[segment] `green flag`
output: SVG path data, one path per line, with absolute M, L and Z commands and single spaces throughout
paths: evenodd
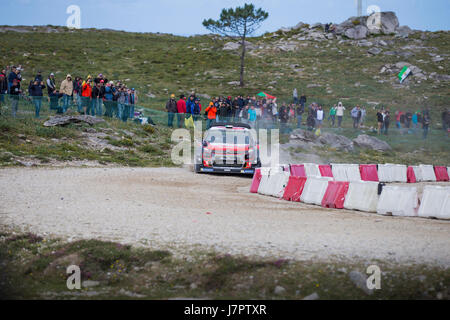
M 408 77 L 411 72 L 412 71 L 408 68 L 410 67 L 404 66 L 402 70 L 401 71 L 398 76 L 400 81 L 401 84 L 407 77 Z

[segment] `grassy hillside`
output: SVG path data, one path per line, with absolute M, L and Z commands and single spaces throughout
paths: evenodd
M 214 36 L 182 37 L 164 34 L 144 34 L 92 29 L 72 30 L 61 27 L 52 27 L 59 32 L 50 33 L 42 32 L 45 28 L 24 27 L 28 32 L 0 32 L 0 65 L 23 64 L 25 68 L 24 77 L 30 79 L 40 67 L 46 74 L 54 71 L 59 83 L 69 71 L 74 76 L 103 73 L 110 79 L 125 81 L 129 86 L 138 88 L 143 103 L 159 109 L 169 93 L 186 93 L 192 91 L 206 95 L 253 94 L 265 90 L 283 99 L 290 99 L 294 86 L 311 99 L 329 105 L 341 100 L 348 105 L 359 103 L 370 107 L 369 102 L 377 102 L 392 109 L 409 108 L 416 110 L 424 106 L 440 110 L 448 105 L 450 94 L 448 82 L 431 79 L 411 82 L 403 86 L 396 85 L 396 75 L 379 73 L 383 65 L 405 61 L 417 66 L 427 73 L 447 74 L 449 69 L 450 34 L 446 32 L 416 33 L 405 39 L 379 35 L 376 40 L 386 39 L 389 44 L 384 51 L 412 52 L 411 56 L 406 58 L 395 55 L 369 55 L 367 47 L 354 45 L 354 42 L 334 40 L 319 41 L 309 40 L 299 41 L 294 38 L 296 32 L 268 34 L 249 40 L 258 47 L 247 55 L 246 88 L 242 89 L 228 83 L 239 79 L 239 57 L 237 53 L 223 50 L 223 45 L 230 40 Z M 293 42 L 298 48 L 294 51 L 288 52 L 278 49 L 283 42 Z M 446 58 L 438 62 L 433 62 L 430 53 Z M 148 93 L 155 95 L 157 99 L 145 99 Z
M 433 131 L 428 140 L 422 140 L 420 131 L 409 135 L 394 130 L 395 124 L 392 118 L 390 137 L 383 137 L 395 150 L 388 154 L 370 154 L 362 150 L 355 153 L 336 153 L 332 150 L 323 150 L 322 159 L 365 162 L 398 161 L 408 163 L 430 162 L 448 165 L 450 160 L 448 149 L 448 137 L 440 129 L 442 111 L 449 106 L 450 88 L 447 76 L 449 70 L 450 32 L 417 32 L 406 38 L 391 36 L 372 36 L 367 39 L 373 43 L 385 42 L 381 54 L 373 55 L 368 53 L 369 46 L 346 39 L 322 40 L 302 40 L 305 30 L 269 33 L 249 40 L 254 47 L 246 55 L 246 88 L 240 88 L 231 82 L 239 80 L 239 52 L 223 50 L 225 44 L 231 40 L 212 35 L 185 37 L 162 34 L 149 34 L 90 29 L 70 30 L 64 27 L 42 27 L 14 27 L 21 32 L 6 31 L 0 27 L 0 66 L 23 64 L 25 68 L 23 74 L 26 84 L 40 68 L 45 77 L 51 72 L 55 72 L 58 84 L 68 72 L 75 76 L 96 75 L 101 72 L 110 80 L 120 80 L 139 91 L 139 105 L 163 111 L 168 95 L 195 92 L 201 95 L 253 95 L 263 90 L 279 97 L 279 100 L 290 102 L 293 88 L 306 95 L 309 102 L 315 101 L 324 105 L 326 111 L 340 100 L 349 107 L 359 104 L 367 107 L 368 113 L 366 123 L 367 127 L 376 126 L 375 108 L 381 106 L 388 107 L 392 112 L 398 109 L 416 111 L 427 107 L 431 109 Z M 76 138 L 80 131 L 79 127 L 66 130 L 54 129 L 55 133 L 44 132 L 39 121 L 29 120 L 32 124 L 14 123 L 3 120 L 0 146 L 3 150 L 1 161 L 6 165 L 17 163 L 17 157 L 26 156 L 61 159 L 54 147 L 41 146 L 37 149 L 26 144 L 15 145 L 20 139 L 17 135 L 23 130 L 33 131 L 28 135 L 36 138 L 32 144 L 51 144 L 55 141 L 38 141 L 42 134 L 75 135 L 70 142 L 84 148 L 83 139 Z M 123 156 L 100 156 L 91 150 L 76 152 L 78 159 L 136 165 L 166 164 L 159 158 L 148 157 L 139 138 L 132 146 L 131 162 L 123 160 Z M 427 80 L 411 76 L 403 85 L 398 84 L 396 72 L 379 72 L 387 64 L 392 65 L 404 61 L 423 70 Z M 170 131 L 161 127 L 156 135 L 165 143 L 169 143 Z M 122 125 L 113 121 L 107 123 L 120 139 L 128 136 L 120 134 Z M 130 124 L 127 131 L 137 130 L 136 136 L 140 138 L 142 129 Z M 344 120 L 344 127 L 351 128 L 351 120 L 347 114 Z M 282 136 L 282 142 L 288 142 L 288 136 Z M 285 46 L 293 46 L 294 50 L 286 50 Z M 168 152 L 167 147 L 157 147 Z M 384 51 L 396 54 L 385 55 Z M 348 138 L 356 134 L 352 131 Z M 114 155 L 121 150 L 113 150 Z M 11 132 L 16 133 L 13 139 Z

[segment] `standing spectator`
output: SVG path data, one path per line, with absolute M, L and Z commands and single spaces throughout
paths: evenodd
M 178 112 L 177 105 L 177 103 L 175 99 L 175 94 L 171 94 L 170 99 L 167 101 L 166 106 L 166 110 L 168 114 L 168 126 L 172 128 L 173 128 L 173 122 L 175 114 Z
M 190 118 L 190 116 L 194 114 L 195 98 L 195 96 L 191 94 L 189 98 L 186 103 L 186 118 Z
M 37 77 L 30 87 L 30 95 L 32 98 L 33 103 L 35 107 L 35 117 L 38 118 L 40 117 L 40 112 L 42 104 L 43 94 L 43 89 L 45 89 L 45 86 L 43 81 L 38 82 Z
M 257 117 L 256 110 L 255 111 L 255 106 L 252 104 L 248 112 L 249 116 L 249 122 L 252 128 L 256 127 L 255 126 L 256 121 Z
M 15 79 L 18 80 L 19 80 L 17 75 L 18 73 L 17 67 L 13 66 L 12 65 L 11 70 L 8 76 L 8 93 L 11 93 L 11 86 L 12 86 Z M 19 81 L 18 82 L 19 84 Z
M 18 110 L 19 98 L 19 97 L 22 92 L 20 87 L 20 83 L 17 78 L 15 78 L 12 83 L 11 88 L 10 86 L 11 104 L 12 117 L 15 118 Z
M 83 110 L 83 114 L 89 114 L 91 106 L 91 102 L 92 88 L 92 83 L 91 76 L 88 76 L 87 80 L 82 83 L 82 102 L 83 100 L 82 106 Z
M 201 110 L 201 108 L 200 99 L 196 97 L 194 100 L 193 111 L 192 111 L 194 123 L 196 120 L 197 122 L 200 116 Z
M 412 116 L 412 124 L 414 132 L 416 132 L 416 130 L 418 127 L 418 112 L 415 112 Z
M 281 134 L 286 133 L 287 128 L 287 124 L 289 117 L 288 109 L 287 108 L 284 102 L 280 108 L 279 113 L 280 124 Z
M 324 116 L 324 112 L 322 108 L 322 106 L 319 106 L 316 112 L 316 125 L 318 129 L 321 129 L 322 127 Z
M 114 87 L 113 80 L 106 84 L 104 96 L 105 110 L 106 108 L 105 115 L 107 117 L 113 117 L 113 110 L 114 100 L 113 102 L 115 88 Z
M 215 121 L 217 112 L 217 108 L 215 104 L 215 101 L 211 101 L 213 102 L 205 109 L 205 111 L 207 115 L 206 129 L 209 129 L 211 126 Z
M 398 111 L 398 109 L 395 113 L 396 122 L 396 126 L 399 130 L 401 127 L 401 117 L 403 113 L 402 111 Z
M 386 110 L 385 113 L 383 122 L 384 126 L 384 134 L 387 135 L 388 135 L 388 131 L 390 123 L 390 114 L 389 110 Z
M 124 112 L 126 100 L 125 88 L 121 85 L 119 88 L 118 92 L 117 103 L 117 117 L 118 119 L 123 121 L 124 116 Z
M 229 115 L 229 110 L 225 102 L 220 102 L 219 104 L 218 115 L 219 121 L 223 122 L 227 122 L 227 118 Z
M 431 125 L 431 120 L 428 109 L 427 109 L 423 112 L 422 121 L 423 135 L 423 139 L 426 139 L 428 134 L 430 123 Z
M 42 72 L 39 70 L 38 70 L 36 75 L 34 81 L 38 81 L 39 85 L 42 81 L 43 82 Z
M 297 106 L 296 110 L 297 124 L 297 128 L 301 128 L 302 116 L 304 112 L 304 105 L 301 104 Z
M 51 73 L 48 78 L 46 82 L 47 89 L 49 97 L 52 93 L 55 93 L 56 89 L 56 82 L 55 78 L 54 73 Z
M 6 72 L 7 71 L 3 70 L 2 71 L 0 74 L 0 115 L 1 113 L 2 104 L 4 103 L 5 99 L 5 95 L 7 94 L 8 90 L 8 85 L 6 76 Z
M 377 131 L 379 135 L 381 134 L 381 130 L 383 126 L 384 120 L 384 118 L 381 110 L 378 110 L 376 115 L 377 117 L 377 123 L 378 129 Z
M 100 92 L 101 90 L 100 83 L 94 83 L 93 86 L 91 96 L 92 100 L 91 101 L 91 115 L 94 116 L 98 115 L 97 111 L 98 111 L 100 99 Z M 101 117 L 101 113 L 100 111 L 100 115 Z
M 329 118 L 331 121 L 331 126 L 334 127 L 335 125 L 336 112 L 337 108 L 335 104 L 334 106 L 330 108 L 329 117 Z
M 313 112 L 309 112 L 307 119 L 307 130 L 309 131 L 313 131 L 315 127 L 315 121 L 314 114 Z
M 181 128 L 183 127 L 184 123 L 184 118 L 186 111 L 186 98 L 184 95 L 180 95 L 180 98 L 177 103 L 177 113 L 178 127 Z
M 66 75 L 66 79 L 61 82 L 60 88 L 60 92 L 63 96 L 63 104 L 62 109 L 63 107 L 63 113 L 65 113 L 69 107 L 70 96 L 71 97 L 73 93 L 73 85 L 72 78 L 70 74 Z
M 412 115 L 411 111 L 407 111 L 405 115 L 405 120 L 406 128 L 410 129 L 412 121 Z
M 301 104 L 303 108 L 304 108 L 307 101 L 307 99 L 305 95 L 303 94 L 302 94 L 299 100 L 300 106 Z
M 133 119 L 134 117 L 135 109 L 135 105 L 137 101 L 137 94 L 135 88 L 132 88 L 130 92 L 129 93 L 130 114 L 130 118 Z
M 448 109 L 443 111 L 441 116 L 442 120 L 442 126 L 444 131 L 447 132 L 450 128 L 450 109 Z
M 366 108 L 363 106 L 364 107 L 360 108 L 360 112 L 361 114 L 359 122 L 359 126 L 362 127 L 363 127 L 366 115 Z
M 293 102 L 294 104 L 298 104 L 298 92 L 296 88 L 294 88 L 293 93 Z
M 343 119 L 344 111 L 346 110 L 344 106 L 343 107 L 342 102 L 339 102 L 336 110 L 336 114 L 338 121 L 338 127 L 341 128 L 342 121 Z
M 351 110 L 351 115 L 353 122 L 353 128 L 357 129 L 358 125 L 359 106 L 357 106 L 355 107 Z
M 82 79 L 79 77 L 75 77 L 75 80 L 73 84 L 73 92 L 77 106 L 77 110 L 80 115 L 82 112 L 82 101 L 81 97 L 82 91 Z

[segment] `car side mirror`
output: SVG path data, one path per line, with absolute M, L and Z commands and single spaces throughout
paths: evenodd
M 207 147 L 208 146 L 208 142 L 207 141 L 203 141 L 203 145 L 202 143 L 203 147 Z

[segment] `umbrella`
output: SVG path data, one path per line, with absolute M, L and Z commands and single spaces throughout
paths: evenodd
M 273 99 L 277 98 L 264 92 L 261 92 L 257 94 L 257 96 L 264 97 L 269 99 Z

